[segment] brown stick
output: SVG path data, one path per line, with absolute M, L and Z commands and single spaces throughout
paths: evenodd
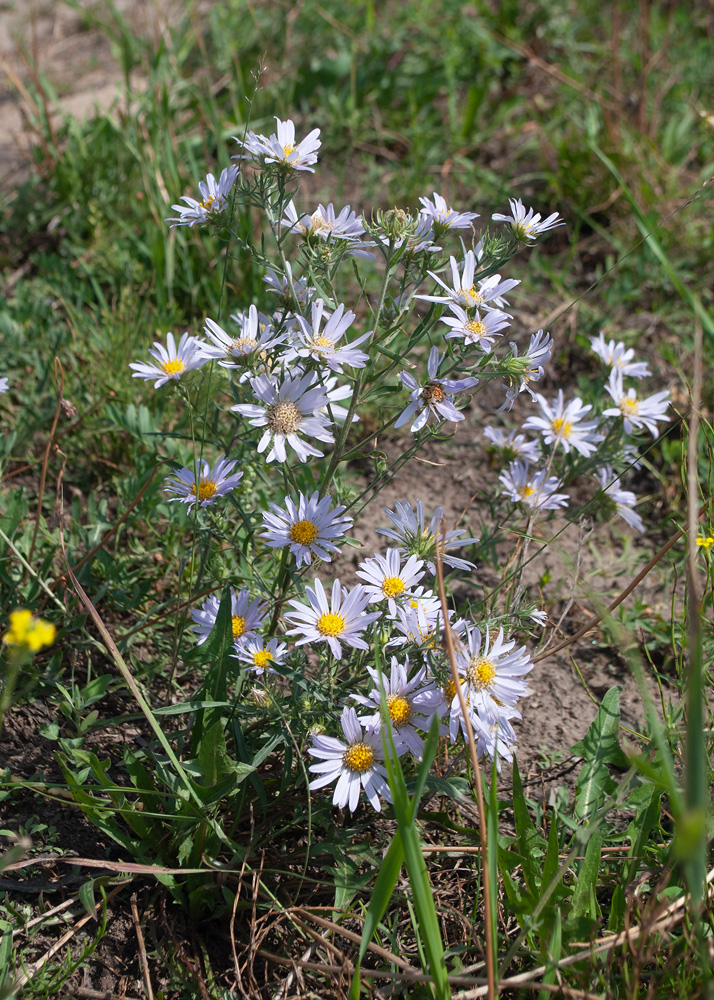
M 149 1000 L 154 1000 L 143 934 L 138 912 L 137 899 L 136 893 L 133 893 L 130 900 L 133 921 L 139 949 L 139 954 L 145 991 Z
M 533 658 L 533 664 L 562 650 L 584 636 L 588 632 L 602 622 L 605 616 L 617 608 L 622 602 L 639 584 L 644 578 L 673 546 L 685 533 L 685 529 L 679 529 L 665 545 L 660 548 L 641 571 L 634 578 L 630 583 L 606 609 L 603 613 L 595 616 L 574 634 L 556 646 L 544 652 Z M 703 516 L 712 501 L 711 498 L 699 511 L 699 517 Z
M 60 376 L 60 384 L 58 388 L 58 400 L 49 438 L 46 447 L 41 471 L 35 523 L 33 534 L 27 561 L 31 563 L 34 552 L 42 510 L 42 504 L 45 486 L 48 463 L 61 410 L 64 391 L 64 372 L 59 358 L 55 357 L 54 362 L 54 368 L 55 384 L 57 385 L 58 369 Z
M 493 888 L 490 883 L 487 848 L 487 823 L 480 768 L 472 726 L 461 686 L 461 681 L 456 664 L 453 638 L 450 627 L 443 572 L 442 548 L 437 537 L 435 549 L 438 591 L 444 623 L 444 634 L 451 672 L 465 725 L 469 752 L 476 790 L 479 819 L 479 828 L 482 861 L 481 868 L 484 896 L 486 943 L 486 964 L 489 1000 L 495 1000 L 497 991 L 494 955 L 493 929 L 491 921 L 491 895 Z M 439 529 L 444 537 L 443 547 L 445 548 L 446 525 L 443 518 Z

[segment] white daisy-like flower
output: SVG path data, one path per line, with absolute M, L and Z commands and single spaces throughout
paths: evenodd
M 290 261 L 285 261 L 286 274 L 269 268 L 263 279 L 268 291 L 278 294 L 282 299 L 285 306 L 294 307 L 293 293 L 291 286 L 291 281 L 298 303 L 305 306 L 317 291 L 314 287 L 309 285 L 303 280 L 293 276 Z
M 344 740 L 320 734 L 313 735 L 313 746 L 307 751 L 314 757 L 320 759 L 319 763 L 310 765 L 309 770 L 319 776 L 310 781 L 309 790 L 315 790 L 337 781 L 333 796 L 333 805 L 339 808 L 349 807 L 351 813 L 356 810 L 359 800 L 360 791 L 362 787 L 375 811 L 381 811 L 380 795 L 391 803 L 391 796 L 382 762 L 384 758 L 381 737 L 378 730 L 368 728 L 363 732 L 354 708 L 345 707 L 342 713 L 341 722 Z
M 505 294 L 521 282 L 516 279 L 506 279 L 502 281 L 498 273 L 475 282 L 476 267 L 479 257 L 472 249 L 465 253 L 461 272 L 456 257 L 449 257 L 452 275 L 452 287 L 448 286 L 435 272 L 427 272 L 442 288 L 446 294 L 430 295 L 418 295 L 414 297 L 427 301 L 453 303 L 466 309 L 481 308 L 490 308 L 501 305 Z
M 328 494 L 321 499 L 316 490 L 309 498 L 299 493 L 297 506 L 291 497 L 284 498 L 285 509 L 270 503 L 271 512 L 262 512 L 265 530 L 260 536 L 267 539 L 269 547 L 281 547 L 289 545 L 291 553 L 295 554 L 298 567 L 310 564 L 313 557 L 331 562 L 331 553 L 339 553 L 340 549 L 333 541 L 343 536 L 352 527 L 353 518 L 342 513 L 347 508 L 343 505 L 332 507 L 332 499 Z
M 584 405 L 578 396 L 565 406 L 563 391 L 559 390 L 555 403 L 551 406 L 542 395 L 536 394 L 535 398 L 544 416 L 531 416 L 523 423 L 523 429 L 536 429 L 541 431 L 545 444 L 561 445 L 566 454 L 572 447 L 586 458 L 597 450 L 597 445 L 604 437 L 597 433 L 598 420 L 587 421 L 583 419 L 584 415 L 592 409 L 591 404 Z
M 134 371 L 133 377 L 154 380 L 154 389 L 159 387 L 170 381 L 177 381 L 185 374 L 202 366 L 208 359 L 202 355 L 203 342 L 185 332 L 176 346 L 173 334 L 168 332 L 166 347 L 158 341 L 154 341 L 153 348 L 149 348 L 149 353 L 159 364 L 140 362 L 129 363 L 129 367 Z
M 362 632 L 381 616 L 381 612 L 367 613 L 365 609 L 370 601 L 363 585 L 358 584 L 349 591 L 341 586 L 339 579 L 334 581 L 329 603 L 322 583 L 316 577 L 314 589 L 306 587 L 309 606 L 293 599 L 288 602 L 296 610 L 286 613 L 285 618 L 296 627 L 287 631 L 286 635 L 302 635 L 295 645 L 320 642 L 327 642 L 334 656 L 338 659 L 342 656 L 341 642 L 358 649 L 369 649 L 368 645 L 362 637 Z
M 594 477 L 607 498 L 611 501 L 615 508 L 615 512 L 624 519 L 626 523 L 641 533 L 644 533 L 644 524 L 642 518 L 634 509 L 637 502 L 637 497 L 633 492 L 621 489 L 619 480 L 608 465 L 596 470 Z
M 312 165 L 317 162 L 317 152 L 321 144 L 319 139 L 320 129 L 315 129 L 297 144 L 295 137 L 295 127 L 292 120 L 281 121 L 276 115 L 276 132 L 267 137 L 249 131 L 244 140 L 234 136 L 234 140 L 245 150 L 248 157 L 259 163 L 277 163 L 294 170 L 314 172 Z
M 434 233 L 431 219 L 420 215 L 414 227 L 402 237 L 395 238 L 383 233 L 376 233 L 377 240 L 386 248 L 391 244 L 395 250 L 404 248 L 405 253 L 414 254 L 422 252 L 434 253 L 442 249 L 433 242 Z
M 335 372 L 342 373 L 344 365 L 354 368 L 364 368 L 370 357 L 364 352 L 355 348 L 371 336 L 371 330 L 349 343 L 336 346 L 355 320 L 355 314 L 349 310 L 345 311 L 344 304 L 340 304 L 328 320 L 323 331 L 320 330 L 325 304 L 321 298 L 312 303 L 311 324 L 301 316 L 296 317 L 300 327 L 293 347 L 285 356 L 286 363 L 296 358 L 310 358 L 322 365 L 326 365 Z
M 499 480 L 503 487 L 505 492 L 515 504 L 520 502 L 535 510 L 549 510 L 567 506 L 569 495 L 555 492 L 561 485 L 557 476 L 547 477 L 547 469 L 529 472 L 529 463 L 515 460 L 509 463 L 508 469 L 501 473 Z
M 651 373 L 646 362 L 634 362 L 634 348 L 626 349 L 624 342 L 606 341 L 602 330 L 598 337 L 590 338 L 591 350 L 598 355 L 605 364 L 617 369 L 624 375 L 637 378 L 649 377 Z
M 502 429 L 488 426 L 484 430 L 484 435 L 501 454 L 501 458 L 505 461 L 511 461 L 517 458 L 530 462 L 537 462 L 539 457 L 538 442 L 529 440 L 516 429 L 506 435 Z
M 360 240 L 365 231 L 361 217 L 351 210 L 349 205 L 343 207 L 336 216 L 332 202 L 325 206 L 320 203 L 314 213 L 299 217 L 292 201 L 287 206 L 281 224 L 289 230 L 295 232 L 300 232 L 306 237 L 317 235 L 326 242 L 332 239 L 346 241 L 351 255 L 359 257 L 374 259 L 374 254 L 367 250 Z
M 223 213 L 229 203 L 229 194 L 239 174 L 239 167 L 233 164 L 223 170 L 217 182 L 212 172 L 208 174 L 204 181 L 199 182 L 200 202 L 188 196 L 182 196 L 180 200 L 186 203 L 185 205 L 175 204 L 170 207 L 180 215 L 163 220 L 172 223 L 171 228 L 183 225 L 191 227 L 198 223 L 202 223 Z
M 384 509 L 394 528 L 376 529 L 376 533 L 395 540 L 402 546 L 399 550 L 402 555 L 415 555 L 419 558 L 424 559 L 430 572 L 436 574 L 435 558 L 438 535 L 438 543 L 444 565 L 469 572 L 477 567 L 472 563 L 449 554 L 448 550 L 479 542 L 477 537 L 462 538 L 467 532 L 463 527 L 444 532 L 440 529 L 443 516 L 443 507 L 437 507 L 427 528 L 425 521 L 424 507 L 421 500 L 417 499 L 415 512 L 408 501 L 396 501 L 396 511 Z
M 538 381 L 544 376 L 544 366 L 550 359 L 554 342 L 552 337 L 541 329 L 531 336 L 528 348 L 525 354 L 519 358 L 517 345 L 511 341 L 510 345 L 514 357 L 505 363 L 513 374 L 508 376 L 511 383 L 506 392 L 506 399 L 497 412 L 505 410 L 511 410 L 517 396 L 523 391 L 527 391 L 533 400 L 536 401 L 536 394 L 532 389 L 529 383 Z
M 229 460 L 224 456 L 220 456 L 211 469 L 206 459 L 199 459 L 196 464 L 196 469 L 183 468 L 164 480 L 170 485 L 163 491 L 178 494 L 168 498 L 170 503 L 177 500 L 189 504 L 195 504 L 197 499 L 201 507 L 210 506 L 217 499 L 229 493 L 238 486 L 244 473 L 240 472 L 230 475 L 238 460 Z M 196 483 L 196 470 L 198 474 L 198 487 Z
M 247 639 L 253 637 L 264 621 L 266 614 L 267 604 L 259 599 L 250 600 L 250 596 L 248 590 L 244 588 L 238 593 L 231 587 L 231 601 L 232 631 L 234 643 L 241 643 Z M 200 645 L 206 641 L 215 624 L 220 606 L 220 599 L 214 595 L 210 595 L 199 609 L 192 609 L 191 615 L 195 623 L 194 630 L 198 636 L 197 644 Z
M 643 399 L 638 397 L 635 389 L 631 387 L 625 393 L 622 372 L 615 367 L 611 371 L 608 383 L 605 388 L 617 406 L 603 411 L 604 416 L 622 416 L 624 420 L 624 430 L 626 434 L 631 434 L 633 430 L 645 428 L 651 432 L 654 438 L 658 435 L 657 421 L 669 422 L 670 418 L 666 413 L 669 403 L 669 391 L 665 390 Z
M 4 392 L 8 391 L 9 385 L 9 377 L 2 377 L 0 380 L 0 393 L 4 393 Z
M 433 192 L 433 201 L 426 197 L 419 197 L 422 207 L 419 214 L 432 220 L 432 225 L 436 223 L 445 229 L 468 229 L 474 219 L 479 217 L 477 213 L 469 212 L 458 212 L 449 207 L 445 199 L 438 192 Z
M 445 335 L 445 339 L 463 339 L 466 346 L 475 346 L 488 354 L 491 350 L 497 337 L 502 336 L 501 331 L 510 325 L 508 314 L 498 310 L 488 310 L 482 313 L 476 310 L 471 314 L 455 303 L 450 303 L 449 308 L 453 315 L 441 317 L 440 322 L 451 327 L 450 332 Z
M 227 332 L 214 320 L 207 317 L 204 330 L 211 343 L 204 343 L 201 348 L 202 355 L 209 360 L 217 360 L 219 365 L 228 369 L 243 368 L 285 340 L 285 334 L 276 334 L 269 323 L 262 322 L 256 307 L 251 305 L 247 314 L 234 313 L 230 316 L 239 326 L 240 331 L 237 337 Z
M 331 444 L 334 440 L 329 420 L 319 412 L 329 402 L 322 386 L 313 386 L 316 376 L 314 372 L 292 378 L 288 376 L 278 385 L 265 374 L 249 380 L 259 404 L 235 404 L 231 409 L 248 418 L 253 426 L 266 428 L 257 449 L 260 454 L 270 447 L 266 461 L 287 461 L 286 442 L 291 446 L 301 461 L 306 462 L 310 456 L 322 457 L 323 453 L 298 435 L 306 435 Z
M 559 213 L 555 212 L 542 221 L 540 213 L 535 214 L 532 208 L 527 210 L 520 199 L 508 199 L 511 210 L 511 216 L 496 213 L 492 215 L 492 220 L 510 223 L 514 236 L 520 241 L 533 240 L 543 233 L 557 227 L 565 224 L 563 220 L 559 221 Z
M 441 605 L 437 598 L 436 605 L 411 597 L 402 605 L 397 605 L 395 614 L 387 617 L 394 632 L 386 644 L 388 648 L 399 648 L 407 646 L 421 652 L 424 658 L 438 650 L 442 644 L 443 620 Z M 466 624 L 464 620 L 456 618 L 455 612 L 449 610 L 448 614 L 451 631 L 457 635 L 461 633 Z
M 355 575 L 366 583 L 365 590 L 369 597 L 370 604 L 387 600 L 390 614 L 396 614 L 396 598 L 402 603 L 403 599 L 409 596 L 410 590 L 417 585 L 425 573 L 423 561 L 414 555 L 410 555 L 402 568 L 400 549 L 391 548 L 387 550 L 386 557 L 376 553 L 373 557 L 360 563 Z
M 339 405 L 339 402 L 351 398 L 353 394 L 353 388 L 350 384 L 344 385 L 338 385 L 338 380 L 336 376 L 332 376 L 324 380 L 324 386 L 329 405 L 321 410 L 328 418 L 331 416 L 335 423 L 344 423 L 348 415 L 348 408 Z M 359 422 L 360 418 L 355 412 L 352 417 L 352 422 Z
M 249 669 L 258 676 L 262 676 L 266 673 L 271 674 L 278 673 L 268 664 L 282 665 L 287 649 L 287 644 L 279 642 L 278 638 L 270 638 L 266 644 L 260 635 L 240 643 L 236 643 L 235 652 L 231 657 L 250 665 Z
M 369 727 L 377 728 L 382 721 L 381 688 L 384 692 L 389 720 L 391 724 L 396 748 L 403 744 L 419 761 L 423 758 L 424 741 L 417 730 L 428 732 L 433 718 L 440 708 L 443 696 L 433 682 L 427 682 L 427 668 L 423 665 L 408 681 L 409 659 L 407 654 L 404 664 L 400 664 L 396 656 L 392 656 L 389 677 L 381 674 L 375 669 L 368 666 L 367 670 L 375 686 L 367 696 L 352 695 L 353 700 L 370 709 L 371 713 L 360 717 L 360 722 Z
M 427 368 L 428 380 L 422 387 L 411 374 L 405 371 L 400 372 L 401 383 L 410 391 L 411 401 L 398 418 L 394 426 L 398 428 L 414 417 L 410 430 L 414 434 L 427 424 L 429 417 L 433 415 L 439 424 L 443 420 L 457 422 L 464 419 L 464 414 L 455 408 L 453 394 L 459 393 L 478 385 L 478 379 L 473 377 L 457 380 L 435 378 L 442 360 L 435 345 L 430 352 Z
M 512 725 L 512 720 L 521 716 L 517 709 L 506 706 L 498 706 L 496 715 L 486 715 L 483 719 L 472 705 L 470 692 L 466 680 L 461 680 L 463 694 L 469 719 L 476 743 L 476 750 L 479 757 L 487 754 L 496 761 L 499 772 L 501 759 L 511 762 L 516 735 Z M 451 742 L 456 742 L 460 731 L 466 741 L 468 737 L 468 730 L 453 680 L 449 680 L 443 689 L 443 710 L 449 713 L 449 733 Z
M 492 643 L 488 627 L 484 637 L 477 627 L 466 627 L 464 647 L 456 652 L 456 663 L 460 674 L 464 679 L 462 691 L 473 719 L 475 715 L 490 728 L 491 724 L 498 719 L 502 709 L 514 709 L 519 699 L 529 695 L 530 690 L 526 682 L 521 679 L 533 669 L 533 664 L 525 646 L 515 649 L 515 640 L 505 640 L 502 627 Z M 458 716 L 462 716 L 458 695 L 456 691 L 451 704 L 450 733 L 452 741 L 457 737 L 459 719 L 454 719 L 454 710 L 458 705 Z

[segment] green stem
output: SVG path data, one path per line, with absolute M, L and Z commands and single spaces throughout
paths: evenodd
M 356 378 L 348 412 L 340 432 L 326 473 L 320 488 L 320 497 L 325 496 L 340 462 L 347 438 L 359 400 L 359 396 L 362 385 L 362 376 L 366 370 L 362 369 Z M 391 252 L 387 260 L 376 311 L 375 310 L 373 336 L 377 334 L 386 296 L 388 284 L 391 276 L 390 261 Z M 390 240 L 390 252 L 393 246 Z

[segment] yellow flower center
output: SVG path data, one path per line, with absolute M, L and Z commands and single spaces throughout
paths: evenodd
M 198 501 L 203 501 L 214 496 L 217 491 L 217 486 L 214 480 L 206 479 L 199 480 L 198 493 Z M 191 493 L 196 497 L 196 488 L 195 483 L 191 483 Z
M 621 398 L 618 405 L 622 414 L 626 416 L 633 415 L 637 415 L 639 411 L 639 401 L 635 398 L 628 397 Z
M 405 589 L 405 583 L 398 577 L 386 577 L 381 585 L 384 596 L 389 599 L 393 598 L 401 594 Z
M 551 426 L 554 432 L 562 438 L 569 438 L 573 428 L 571 423 L 562 418 L 558 418 L 552 421 Z
M 470 336 L 480 338 L 486 334 L 486 325 L 481 321 L 471 320 L 466 325 L 466 330 Z
M 265 650 L 258 650 L 253 653 L 253 661 L 255 666 L 264 669 L 266 668 L 271 659 L 270 653 Z
M 185 365 L 180 359 L 176 359 L 174 360 L 170 360 L 162 363 L 161 368 L 168 376 L 179 374 L 185 370 Z
M 426 402 L 441 402 L 448 397 L 447 396 L 442 387 L 435 383 L 429 382 L 421 391 L 420 395 Z
M 355 773 L 361 774 L 371 769 L 373 765 L 375 757 L 373 749 L 369 745 L 362 742 L 351 744 L 343 754 L 343 762 L 346 768 Z
M 233 341 L 228 349 L 227 353 L 230 354 L 235 351 L 245 354 L 251 353 L 257 347 L 258 341 L 252 338 L 245 337 Z
M 301 520 L 292 525 L 289 531 L 289 536 L 292 541 L 302 545 L 309 545 L 313 543 L 318 535 L 318 529 L 314 524 L 307 520 Z
M 232 632 L 234 640 L 240 638 L 243 634 L 245 630 L 245 619 L 241 616 L 235 614 L 232 618 Z
M 297 431 L 302 421 L 303 416 L 298 406 L 292 400 L 285 400 L 271 405 L 268 410 L 268 427 L 272 432 L 287 435 Z
M 286 157 L 290 155 L 295 149 L 295 146 L 289 144 L 282 147 L 284 154 Z
M 215 195 L 210 195 L 202 202 L 202 206 L 205 210 L 210 211 L 216 199 Z
M 312 348 L 323 353 L 327 351 L 334 350 L 334 343 L 329 339 L 323 336 L 320 336 L 312 341 Z
M 390 718 L 395 728 L 399 729 L 406 725 L 410 722 L 412 711 L 409 701 L 402 695 L 398 695 L 392 694 L 387 697 L 387 706 Z
M 346 624 L 344 617 L 339 614 L 328 612 L 322 614 L 318 619 L 316 625 L 317 629 L 325 636 L 335 637 L 341 634 L 344 630 Z
M 522 499 L 526 499 L 534 494 L 535 492 L 534 488 L 529 485 L 525 485 L 518 490 L 519 494 Z
M 312 228 L 314 232 L 327 231 L 331 231 L 334 229 L 335 223 L 324 218 L 319 212 L 315 212 L 312 217 Z
M 477 690 L 483 690 L 491 686 L 496 676 L 496 669 L 492 661 L 482 656 L 477 656 L 471 660 L 467 669 L 467 677 L 471 685 Z
M 452 678 L 445 684 L 442 689 L 445 698 L 450 704 L 452 701 L 456 694 L 456 686 Z
M 462 288 L 461 293 L 467 300 L 472 305 L 483 301 L 483 297 L 480 291 L 476 289 L 474 285 L 473 285 L 468 288 Z

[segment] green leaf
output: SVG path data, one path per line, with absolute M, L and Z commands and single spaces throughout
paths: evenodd
M 537 860 L 543 854 L 546 842 L 536 828 L 531 820 L 524 794 L 516 758 L 513 757 L 513 788 L 512 793 L 515 825 L 519 852 L 523 859 L 523 873 L 529 891 L 532 895 L 536 894 L 540 867 Z
M 358 1000 L 359 996 L 360 982 L 359 975 L 360 967 L 368 946 L 380 922 L 393 893 L 404 859 L 404 854 L 401 839 L 398 834 L 394 838 L 384 858 L 372 892 L 364 923 L 359 952 L 349 993 L 349 1000 Z
M 600 865 L 602 845 L 602 835 L 598 831 L 589 838 L 584 858 L 579 871 L 578 878 L 572 898 L 569 919 L 576 919 L 584 916 L 596 921 L 600 915 L 600 912 L 596 897 L 596 889 Z
M 82 884 L 78 893 L 79 899 L 88 915 L 92 917 L 96 917 L 94 887 L 95 883 L 95 879 L 89 879 Z
M 608 929 L 612 932 L 617 933 L 624 929 L 625 921 L 625 911 L 626 903 L 624 893 L 619 882 L 615 887 L 612 897 L 608 922 Z
M 619 689 L 614 687 L 606 693 L 596 716 L 583 739 L 571 747 L 571 752 L 583 758 L 586 762 L 578 777 L 576 785 L 577 796 L 575 806 L 575 816 L 579 819 L 587 819 L 592 816 L 605 797 L 614 789 L 614 783 L 606 766 L 608 764 L 625 768 L 630 763 L 619 745 Z

